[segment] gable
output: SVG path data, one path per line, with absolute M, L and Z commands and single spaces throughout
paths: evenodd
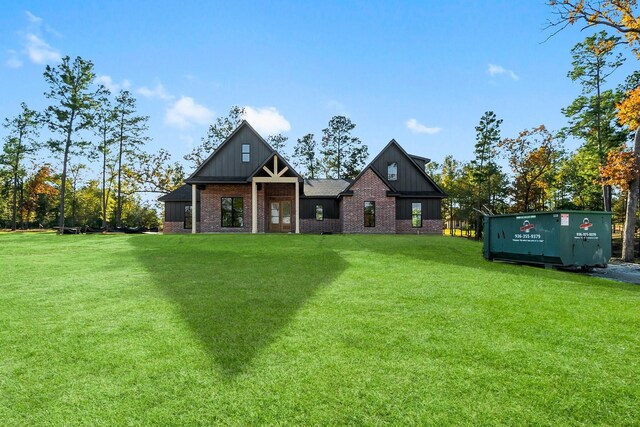
M 284 158 L 277 152 L 273 151 L 271 155 L 267 157 L 266 161 L 259 165 L 257 169 L 250 174 L 250 177 L 270 177 L 274 178 L 279 177 L 296 177 L 300 182 L 304 182 L 302 178 Z
M 184 184 L 175 190 L 160 197 L 156 200 L 163 202 L 191 202 L 192 198 L 192 187 L 188 184 Z M 200 201 L 200 191 L 196 191 L 197 201 Z
M 407 153 L 393 139 L 372 162 L 371 167 L 375 169 L 376 173 L 395 191 L 399 193 L 439 193 L 444 194 Z M 390 163 L 397 163 L 397 179 L 392 181 L 387 180 L 387 168 Z
M 393 189 L 389 186 L 388 186 L 385 180 L 373 169 L 371 165 L 370 165 L 364 169 L 358 177 L 349 185 L 348 190 L 354 192 L 352 191 L 367 190 L 382 190 L 386 192 Z
M 186 181 L 215 181 L 244 180 L 261 165 L 265 162 L 274 151 L 254 129 L 244 120 L 227 140 L 220 145 L 214 152 Z M 242 146 L 247 143 L 250 148 L 249 162 L 242 162 Z

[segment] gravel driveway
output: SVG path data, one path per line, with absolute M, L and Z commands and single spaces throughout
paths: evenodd
M 640 284 L 640 264 L 628 263 L 616 260 L 611 260 L 607 268 L 595 268 L 587 274 L 591 276 L 635 284 Z

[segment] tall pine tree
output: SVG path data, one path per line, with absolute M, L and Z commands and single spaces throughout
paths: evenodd
M 47 142 L 53 153 L 62 153 L 62 170 L 60 192 L 59 221 L 59 231 L 62 235 L 65 224 L 65 193 L 69 156 L 77 152 L 82 152 L 90 143 L 77 137 L 79 132 L 92 126 L 94 109 L 97 100 L 104 92 L 104 87 L 100 85 L 97 89 L 91 88 L 95 75 L 92 62 L 78 57 L 72 62 L 67 55 L 58 66 L 53 67 L 47 66 L 44 73 L 44 78 L 50 89 L 44 96 L 53 101 L 53 105 L 48 106 L 45 112 L 45 121 L 48 127 L 59 138 L 53 138 Z
M 323 129 L 322 146 L 321 152 L 327 177 L 342 179 L 343 178 L 353 178 L 359 174 L 366 161 L 368 154 L 368 147 L 362 144 L 359 138 L 351 135 L 352 130 L 357 126 L 348 118 L 344 116 L 334 116 L 330 120 L 327 128 Z
M 117 185 L 116 226 L 121 228 L 122 224 L 122 188 L 123 160 L 135 161 L 134 157 L 141 145 L 149 139 L 144 134 L 148 128 L 147 124 L 149 117 L 136 115 L 136 100 L 131 95 L 129 91 L 121 90 L 119 94 L 116 98 L 115 110 L 115 128 L 114 135 L 117 146 Z

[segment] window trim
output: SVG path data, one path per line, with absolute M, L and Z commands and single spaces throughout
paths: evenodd
M 243 163 L 247 163 L 250 162 L 251 152 L 251 145 L 249 144 L 242 144 L 241 147 L 241 159 Z M 245 161 L 245 157 L 246 155 L 246 159 Z
M 423 227 L 422 222 L 423 217 L 422 219 L 423 206 L 422 202 L 411 202 L 411 220 L 412 228 L 421 228 Z M 420 205 L 420 213 L 418 214 L 414 214 L 414 205 Z M 415 225 L 414 220 L 415 217 L 419 217 L 419 225 Z
M 390 181 L 397 181 L 398 179 L 398 163 L 396 162 L 391 162 L 387 163 L 387 179 Z M 395 165 L 395 174 L 392 176 L 390 173 L 390 169 L 392 165 Z
M 315 207 L 315 217 L 316 221 L 323 221 L 324 219 L 324 206 L 321 204 L 316 204 Z M 320 217 L 318 217 L 318 213 L 320 213 Z M 318 208 L 320 208 L 320 211 L 318 211 Z
M 183 228 L 186 229 L 192 229 L 192 204 L 188 204 L 184 206 L 183 211 L 184 209 Z M 189 223 L 188 227 L 187 225 L 187 220 Z
M 244 228 L 244 197 L 238 196 L 226 196 L 221 198 L 220 213 L 220 224 L 221 228 Z M 231 199 L 231 225 L 224 225 L 224 219 L 225 221 L 224 212 L 224 199 Z M 240 215 L 237 214 L 238 212 L 235 207 L 235 203 L 238 199 L 242 201 L 242 206 Z M 239 217 L 240 221 L 240 225 L 233 225 Z
M 375 222 L 376 223 L 375 219 L 376 215 L 375 208 L 375 201 L 364 201 L 364 221 L 363 225 L 368 228 L 376 226 Z M 368 203 L 372 209 L 372 213 L 370 214 L 367 213 Z M 370 217 L 370 221 L 368 223 L 367 219 L 368 215 Z

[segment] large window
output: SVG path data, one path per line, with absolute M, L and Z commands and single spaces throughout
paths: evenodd
M 192 229 L 192 206 L 190 205 L 185 205 L 184 208 L 184 228 L 187 229 Z
M 422 227 L 422 203 L 418 202 L 419 203 L 412 203 L 412 227 L 417 228 L 418 228 Z
M 243 227 L 243 198 L 239 197 L 223 197 L 221 200 L 221 227 Z
M 242 144 L 242 162 L 250 162 L 250 144 Z
M 375 202 L 373 201 L 365 201 L 364 204 L 364 226 L 367 227 L 375 227 Z
M 391 162 L 393 163 L 388 163 L 388 180 L 393 181 L 397 180 L 397 162 Z
M 315 210 L 316 220 L 321 221 L 323 221 L 323 205 L 319 204 L 318 203 L 315 207 Z

